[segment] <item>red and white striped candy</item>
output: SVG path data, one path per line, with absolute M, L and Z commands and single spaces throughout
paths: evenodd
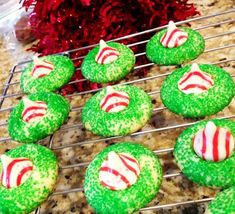
M 100 106 L 103 111 L 110 112 L 118 112 L 123 110 L 128 106 L 129 102 L 129 96 L 125 92 L 114 90 L 111 86 L 107 86 L 106 90 L 106 94 L 104 98 L 101 101 Z
M 191 71 L 184 74 L 184 76 L 179 80 L 178 85 L 179 90 L 186 94 L 199 94 L 208 90 L 214 85 L 214 82 L 211 76 L 208 74 L 200 70 L 199 66 L 195 63 L 193 63 L 191 69 Z
M 107 188 L 111 189 L 112 190 L 122 190 L 127 188 L 134 184 L 137 180 L 140 173 L 140 169 L 139 165 L 137 161 L 134 157 L 129 154 L 125 153 L 116 153 L 112 151 L 108 153 L 108 158 L 102 163 L 99 174 L 99 179 L 101 184 Z
M 54 69 L 54 65 L 52 63 L 48 62 L 49 61 L 41 60 L 41 59 L 37 57 L 33 57 L 34 65 L 33 69 L 32 70 L 32 76 L 36 78 L 40 78 L 46 76 Z
M 173 21 L 170 21 L 168 24 L 168 28 L 166 33 L 161 37 L 160 42 L 164 47 L 169 48 L 174 48 L 179 46 L 183 44 L 187 41 L 188 36 L 187 32 L 185 32 L 181 30 L 176 27 Z
M 230 131 L 224 128 L 218 127 L 212 122 L 207 122 L 206 127 L 198 131 L 194 138 L 193 142 L 193 146 L 195 153 L 203 159 L 205 160 L 218 162 L 223 160 L 227 158 L 233 154 L 234 146 L 234 139 Z
M 25 158 L 13 158 L 9 157 L 6 155 L 1 155 L 2 168 L 1 181 L 2 185 L 6 187 L 7 188 L 11 188 L 16 187 L 20 185 L 26 181 L 31 175 L 33 169 L 33 165 L 31 161 L 29 159 Z
M 108 64 L 114 61 L 118 58 L 120 54 L 116 49 L 111 47 L 106 44 L 104 40 L 100 40 L 100 48 L 98 53 L 95 58 L 96 62 L 100 64 Z
M 27 98 L 24 98 L 23 101 L 24 105 L 24 109 L 22 113 L 22 119 L 26 122 L 33 122 L 40 119 L 46 114 L 47 108 L 47 104 L 43 102 L 39 101 L 32 101 Z

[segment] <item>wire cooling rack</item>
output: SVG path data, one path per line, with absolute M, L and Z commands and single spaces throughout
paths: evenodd
M 203 35 L 206 42 L 206 49 L 202 55 L 210 54 L 212 56 L 224 52 L 234 51 L 235 47 L 234 38 L 235 28 L 231 27 L 229 31 L 228 30 L 224 31 L 224 26 L 228 25 L 232 26 L 235 20 L 230 17 L 235 17 L 235 9 L 229 10 L 209 15 L 197 17 L 176 23 L 175 25 L 196 24 L 195 30 L 202 32 L 204 30 L 211 32 L 211 35 Z M 0 98 L 0 142 L 11 142 L 10 138 L 7 134 L 7 118 L 10 112 L 18 101 L 24 95 L 19 88 L 19 78 L 23 67 L 30 61 L 26 61 L 16 64 L 11 70 L 8 78 L 4 86 L 3 92 Z M 74 149 L 80 146 L 92 144 L 94 145 L 100 142 L 105 142 L 120 141 L 124 137 L 118 136 L 105 138 L 92 135 L 88 138 L 85 137 L 81 140 L 64 143 L 63 142 L 57 143 L 55 135 L 61 134 L 62 135 L 72 129 L 82 129 L 82 124 L 77 120 L 72 120 L 72 122 L 68 122 L 61 127 L 56 133 L 41 141 L 38 143 L 45 145 L 51 149 L 56 153 L 60 153 L 64 149 L 70 148 Z M 135 75 L 135 71 L 148 68 L 150 70 L 156 68 L 166 68 L 165 66 L 159 67 L 150 62 L 134 67 L 134 71 L 127 80 L 117 83 L 122 85 L 127 84 L 140 84 L 142 86 L 151 84 L 151 81 L 161 81 L 174 70 L 175 66 L 169 66 L 164 73 L 154 73 L 145 77 L 139 77 Z M 134 137 L 147 135 L 153 133 L 161 133 L 167 131 L 173 131 L 177 129 L 187 127 L 198 121 L 184 120 L 181 123 L 171 122 L 171 124 L 155 127 L 145 128 L 128 136 L 128 137 L 134 141 Z M 153 210 L 166 209 L 173 208 L 182 205 L 186 205 L 203 203 L 212 200 L 212 197 L 208 198 L 204 198 L 165 204 L 146 207 L 139 210 L 142 212 Z M 128 43 L 129 38 L 137 37 L 141 35 L 145 35 L 149 38 L 156 32 L 166 27 L 166 26 L 160 27 L 133 34 L 112 40 L 113 41 L 125 41 L 129 47 L 134 47 L 147 44 L 148 40 L 140 41 L 133 43 Z M 71 102 L 85 98 L 86 101 L 92 94 L 102 89 L 101 88 L 97 89 L 89 90 L 66 95 L 66 96 Z M 76 168 L 83 169 L 88 166 L 89 161 L 83 161 L 78 163 L 60 164 L 60 176 L 67 169 L 72 169 Z M 235 61 L 234 54 L 230 54 L 234 58 L 229 58 L 222 54 L 223 57 L 217 61 L 209 63 L 223 67 L 231 67 L 233 62 Z M 65 195 L 70 193 L 84 191 L 82 186 L 60 189 L 56 189 L 51 197 L 58 195 Z M 72 53 L 80 51 L 87 52 L 97 44 L 67 51 L 59 54 L 64 54 L 71 56 Z M 157 115 L 165 111 L 169 111 L 165 107 L 158 103 L 158 105 L 155 105 L 153 115 Z M 160 148 L 152 152 L 159 154 L 172 153 L 173 149 L 172 146 L 167 148 Z M 172 173 L 164 173 L 164 179 L 171 179 L 182 175 L 179 170 Z M 212 118 L 218 118 L 231 119 L 235 118 L 235 114 L 226 112 L 226 114 L 213 116 Z M 81 105 L 76 105 L 71 107 L 71 114 L 74 113 L 80 115 L 84 101 Z M 155 96 L 159 96 L 160 92 L 159 87 L 157 90 L 151 88 L 151 90 L 146 89 L 146 91 L 152 98 Z M 86 81 L 85 79 L 68 82 L 69 84 L 73 84 Z M 137 58 L 145 55 L 145 51 L 134 54 Z M 219 46 L 208 47 L 214 39 Z M 81 60 L 85 57 L 83 56 L 71 59 L 74 61 Z M 195 62 L 203 63 L 203 57 L 199 57 Z M 220 42 L 225 38 L 230 38 L 224 42 Z M 230 75 L 235 78 L 235 71 Z M 39 207 L 35 213 L 40 213 L 40 209 Z M 81 70 L 78 66 L 75 70 Z

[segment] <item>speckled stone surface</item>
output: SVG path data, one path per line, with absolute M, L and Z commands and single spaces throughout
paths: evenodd
M 106 88 L 91 97 L 86 103 L 82 111 L 82 123 L 84 124 L 85 128 L 98 135 L 105 136 L 109 136 L 126 135 L 134 132 L 138 130 L 145 125 L 150 118 L 153 110 L 151 100 L 149 96 L 142 90 L 134 86 L 127 85 L 125 86 L 118 86 L 112 87 L 118 91 L 122 91 L 126 92 L 129 97 L 129 104 L 124 110 L 117 112 L 109 113 L 102 110 L 100 106 L 100 102 L 104 97 L 106 93 Z
M 235 94 L 235 84 L 230 74 L 220 68 L 216 66 L 212 65 L 201 64 L 199 66 L 202 71 L 210 75 L 214 81 L 214 85 L 209 90 L 199 94 L 186 94 L 181 91 L 178 87 L 178 83 L 185 73 L 189 72 L 191 68 L 191 65 L 188 65 L 176 70 L 170 75 L 166 78 L 161 87 L 161 98 L 164 105 L 171 111 L 182 116 L 190 118 L 198 118 L 207 116 L 212 115 L 220 111 L 224 108 L 230 103 L 233 98 Z
M 214 200 L 209 204 L 208 208 L 205 213 L 206 214 L 234 214 L 235 212 L 235 186 L 232 187 L 227 189 L 217 194 Z
M 166 33 L 167 29 L 163 30 L 159 32 L 150 39 L 146 46 L 146 55 L 148 59 L 156 64 L 165 65 L 175 65 L 184 63 L 194 59 L 198 57 L 204 50 L 205 46 L 205 42 L 203 38 L 199 33 L 199 32 L 193 30 L 189 28 L 178 28 L 181 30 L 188 33 L 188 38 L 185 43 L 175 48 L 167 48 L 163 46 L 160 42 L 161 37 Z
M 96 56 L 99 51 L 99 46 L 96 47 L 90 51 L 84 59 L 81 68 L 82 73 L 84 77 L 92 82 L 101 83 L 107 83 L 112 81 L 116 81 L 122 79 L 131 71 L 134 66 L 135 62 L 135 58 L 134 54 L 132 50 L 126 46 L 122 44 L 114 42 L 108 42 L 107 45 L 111 47 L 116 49 L 120 54 L 118 58 L 114 61 L 112 63 L 104 64 L 100 64 L 96 62 L 95 58 Z
M 45 147 L 39 145 L 33 144 L 25 144 L 25 145 L 15 148 L 5 154 L 11 157 L 16 158 L 23 157 L 31 160 L 33 164 L 33 170 L 31 175 L 24 183 L 17 187 L 8 189 L 1 185 L 0 186 L 0 212 L 4 214 L 19 214 L 28 213 L 32 211 L 38 207 L 48 196 L 52 191 L 57 180 L 58 170 L 57 159 L 53 152 Z M 0 161 L 0 171 L 2 171 L 2 165 Z
M 9 136 L 16 141 L 24 143 L 33 143 L 38 141 L 53 133 L 55 131 L 64 123 L 68 116 L 70 108 L 68 101 L 60 95 L 52 93 L 39 92 L 34 94 L 29 95 L 28 98 L 33 101 L 44 101 L 47 105 L 47 111 L 45 115 L 39 120 L 29 123 L 23 121 L 21 116 L 24 108 L 24 105 L 22 99 L 19 103 L 13 110 L 10 115 L 9 120 L 8 126 Z
M 20 81 L 20 87 L 25 93 L 46 92 L 55 91 L 62 87 L 64 85 L 70 80 L 74 73 L 75 68 L 71 59 L 65 56 L 59 55 L 49 55 L 51 56 L 46 56 L 39 59 L 45 60 L 53 64 L 54 65 L 54 69 L 46 76 L 39 78 L 34 77 L 31 75 L 33 68 L 34 64 L 33 62 L 27 65 L 27 66 L 22 72 L 21 78 Z
M 219 162 L 207 161 L 204 160 L 195 153 L 193 147 L 193 139 L 195 135 L 200 129 L 204 128 L 208 121 L 202 121 L 186 129 L 178 138 L 176 143 L 174 147 L 174 156 L 179 167 L 187 178 L 201 185 L 213 187 L 224 188 L 230 187 L 235 185 L 235 152 L 228 158 L 224 160 Z M 228 120 L 212 120 L 216 126 L 224 128 L 230 131 L 234 138 L 235 136 L 235 122 Z
M 89 204 L 94 208 L 97 213 L 108 213 L 123 214 L 132 213 L 140 208 L 144 206 L 152 200 L 155 196 L 159 190 L 162 179 L 162 171 L 160 162 L 156 155 L 153 152 L 138 144 L 133 143 L 129 142 L 123 142 L 109 147 L 99 153 L 88 167 L 86 171 L 84 186 L 85 194 Z M 107 188 L 100 184 L 99 179 L 99 170 L 104 160 L 105 162 L 107 155 L 110 151 L 114 151 L 118 153 L 127 153 L 131 155 L 138 161 L 140 168 L 140 174 L 135 184 L 128 188 L 124 190 L 114 191 Z

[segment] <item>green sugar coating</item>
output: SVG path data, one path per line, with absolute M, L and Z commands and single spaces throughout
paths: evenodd
M 167 48 L 163 46 L 160 42 L 161 37 L 166 33 L 167 29 L 161 31 L 154 35 L 147 44 L 146 47 L 146 55 L 148 59 L 156 64 L 165 65 L 175 65 L 184 63 L 188 61 L 190 61 L 198 57 L 204 50 L 205 46 L 205 42 L 203 38 L 198 32 L 188 28 L 181 27 L 180 29 L 188 33 L 188 38 L 185 43 L 177 47 L 173 48 Z
M 185 94 L 178 88 L 178 84 L 179 80 L 183 77 L 185 73 L 191 71 L 191 65 L 188 65 L 176 70 L 166 78 L 161 87 L 161 99 L 164 105 L 171 111 L 182 116 L 192 118 L 198 118 L 207 116 L 212 115 L 220 111 L 228 105 L 231 101 L 235 94 L 235 85 L 233 80 L 229 74 L 225 71 L 217 66 L 205 64 L 198 65 L 202 71 L 211 75 L 214 81 L 214 85 L 209 90 L 199 94 Z
M 138 144 L 129 142 L 124 142 L 122 143 L 116 144 L 108 147 L 98 154 L 88 167 L 86 173 L 84 183 L 85 196 L 89 204 L 95 209 L 96 213 L 123 214 L 132 213 L 137 210 L 146 205 L 154 198 L 158 191 L 160 187 L 162 180 L 162 170 L 160 162 L 157 156 L 153 152 Z M 127 189 L 114 191 L 107 188 L 100 184 L 99 179 L 99 170 L 102 164 L 107 158 L 107 156 L 110 151 L 114 151 L 118 153 L 127 153 L 131 155 L 138 161 L 140 168 L 140 173 L 136 183 L 132 185 Z
M 99 51 L 99 46 L 98 46 L 91 50 L 85 58 L 84 59 L 81 68 L 82 73 L 85 78 L 92 82 L 101 83 L 106 83 L 119 80 L 123 78 L 133 69 L 135 62 L 135 58 L 134 54 L 132 50 L 126 46 L 122 44 L 114 42 L 108 42 L 107 44 L 111 47 L 116 49 L 120 54 L 118 58 L 114 61 L 110 63 L 106 64 L 100 64 L 96 62 L 95 58 Z
M 217 194 L 214 200 L 209 204 L 208 208 L 205 213 L 206 214 L 234 214 L 235 212 L 235 186 L 232 187 L 221 192 Z
M 40 119 L 36 121 L 32 122 L 24 122 L 21 115 L 24 109 L 23 99 L 18 104 L 13 110 L 10 115 L 8 123 L 8 130 L 10 135 L 13 140 L 23 143 L 34 143 L 42 139 L 56 131 L 65 121 L 68 117 L 69 112 L 70 108 L 68 101 L 63 97 L 57 94 L 49 92 L 47 93 L 43 92 L 39 92 L 34 94 L 29 95 L 28 98 L 33 101 L 41 101 L 47 103 L 47 111 L 45 115 Z
M 60 55 L 49 55 L 51 56 L 46 56 L 39 59 L 45 60 L 53 64 L 54 65 L 54 69 L 46 76 L 39 78 L 34 77 L 31 75 L 34 66 L 34 62 L 30 63 L 23 71 L 21 77 L 20 84 L 20 88 L 26 93 L 44 92 L 48 92 L 57 90 L 67 83 L 70 80 L 74 73 L 75 69 L 73 63 L 68 57 Z
M 48 149 L 42 146 L 35 144 L 25 144 L 25 145 L 15 148 L 5 154 L 13 158 L 17 158 L 22 157 L 30 159 L 33 164 L 33 170 L 31 176 L 23 183 L 20 186 L 8 189 L 1 185 L 0 186 L 0 213 L 9 214 L 18 214 L 29 213 L 38 207 L 48 196 L 52 191 L 57 179 L 58 171 L 57 159 L 55 155 Z M 0 171 L 2 171 L 2 164 L 0 164 Z
M 113 88 L 119 91 L 123 91 L 127 93 L 129 97 L 129 104 L 124 110 L 117 112 L 109 113 L 102 110 L 100 106 L 100 102 L 104 97 L 106 93 L 106 89 L 104 89 L 93 96 L 86 102 L 83 109 L 81 118 L 85 128 L 98 135 L 105 136 L 114 136 L 121 135 L 123 136 L 136 131 L 143 127 L 147 122 L 151 116 L 153 108 L 150 97 L 141 89 L 134 86 L 127 85 L 123 86 L 114 86 Z
M 205 127 L 208 121 L 199 122 L 183 131 L 183 132 L 178 138 L 174 148 L 174 156 L 177 163 L 179 167 L 185 175 L 189 179 L 198 184 L 211 187 L 226 188 L 235 185 L 235 152 L 228 158 L 222 161 L 218 162 L 208 161 L 204 160 L 195 153 L 193 147 L 193 139 L 197 132 Z M 235 136 L 235 122 L 227 120 L 220 120 L 211 120 L 216 126 L 224 128 L 231 132 L 234 138 Z

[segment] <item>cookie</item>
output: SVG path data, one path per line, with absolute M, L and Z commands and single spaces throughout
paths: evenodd
M 134 86 L 127 85 L 123 86 L 109 86 L 91 97 L 85 104 L 81 116 L 82 122 L 85 128 L 89 130 L 95 134 L 102 136 L 114 136 L 121 135 L 123 136 L 136 131 L 142 128 L 147 122 L 150 118 L 153 110 L 153 108 L 150 97 L 141 89 Z
M 206 214 L 234 214 L 235 212 L 235 186 L 232 187 L 227 189 L 217 194 L 214 200 L 211 201 L 205 213 Z
M 189 28 L 182 27 L 178 28 L 175 26 L 174 22 L 170 21 L 168 25 L 168 28 L 156 33 L 149 41 L 146 46 L 146 55 L 148 59 L 156 64 L 163 65 L 176 65 L 181 64 L 194 59 L 198 57 L 204 50 L 205 46 L 205 42 L 202 36 L 196 31 Z
M 188 178 L 194 182 L 202 185 L 217 188 L 226 188 L 235 185 L 235 157 L 234 148 L 235 126 L 235 122 L 228 120 L 222 120 L 215 119 L 215 120 L 199 122 L 192 126 L 186 129 L 178 138 L 174 148 L 174 155 L 176 162 L 183 173 Z
M 124 78 L 133 68 L 135 64 L 135 58 L 134 54 L 132 50 L 126 46 L 122 44 L 114 42 L 109 42 L 106 44 L 102 39 L 99 46 L 92 49 L 84 59 L 81 68 L 82 73 L 85 78 L 92 82 L 101 83 L 107 83 L 113 81 L 117 81 Z
M 185 66 L 176 70 L 165 79 L 161 87 L 161 92 L 160 96 L 163 103 L 168 109 L 174 113 L 190 118 L 199 118 L 215 114 L 220 111 L 224 109 L 231 101 L 235 94 L 235 85 L 233 80 L 231 76 L 225 71 L 217 66 L 205 64 L 200 64 L 198 65 L 194 63 L 192 66 L 190 65 Z
M 23 143 L 34 143 L 42 139 L 56 131 L 65 121 L 68 117 L 69 112 L 70 108 L 68 101 L 60 95 L 49 92 L 48 93 L 42 92 L 37 92 L 39 93 L 32 94 L 20 101 L 18 105 L 14 108 L 10 115 L 8 123 L 8 128 L 9 134 L 13 140 Z
M 74 73 L 75 69 L 72 61 L 68 57 L 60 55 L 52 55 L 43 57 L 39 58 L 35 57 L 34 58 L 33 62 L 28 65 L 23 71 L 21 75 L 20 83 L 20 87 L 25 93 L 46 92 L 56 91 L 64 85 L 70 80 Z
M 1 174 L 0 197 L 0 213 L 9 213 L 13 214 L 18 213 L 29 213 L 36 209 L 49 195 L 52 191 L 55 185 L 58 173 L 58 168 L 57 159 L 53 152 L 45 147 L 35 144 L 27 144 L 15 148 L 1 156 L 0 167 Z
M 162 170 L 159 159 L 157 157 L 153 152 L 138 144 L 129 142 L 123 142 L 106 148 L 93 159 L 86 171 L 84 183 L 84 189 L 86 198 L 89 204 L 94 208 L 97 213 L 132 213 L 148 204 L 156 195 L 160 187 L 162 180 Z

